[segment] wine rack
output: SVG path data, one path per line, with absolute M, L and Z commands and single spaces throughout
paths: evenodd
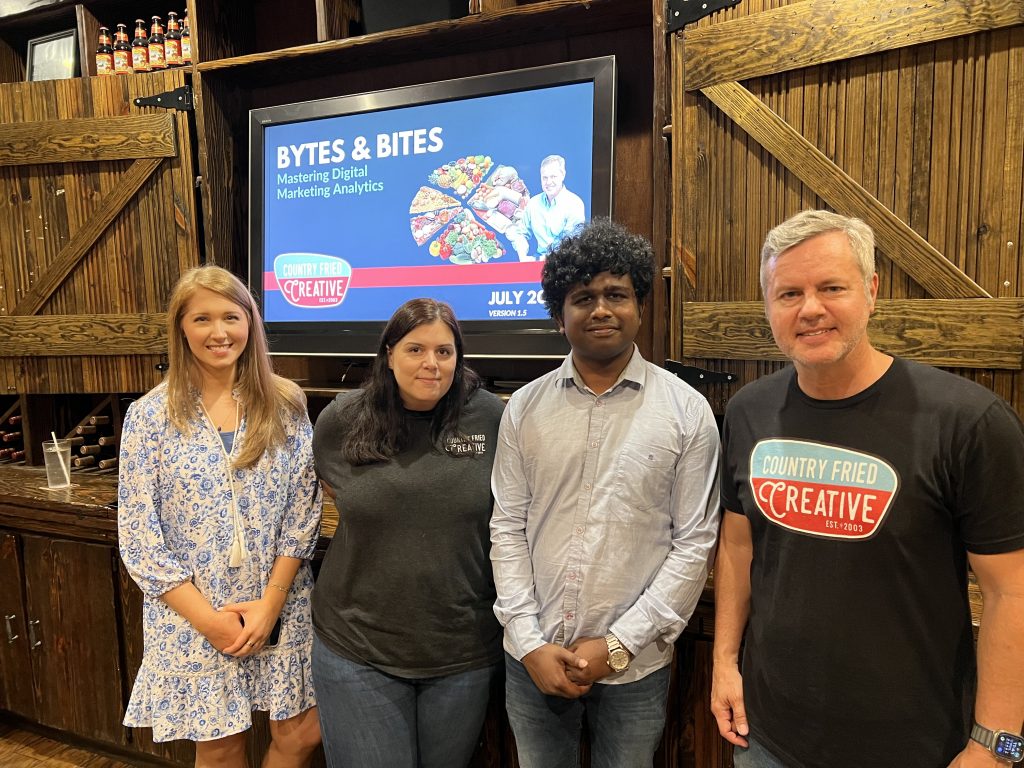
M 121 421 L 120 402 L 118 396 L 110 395 L 105 398 L 88 413 L 66 436 L 72 442 L 71 455 L 71 472 L 113 473 L 117 471 Z

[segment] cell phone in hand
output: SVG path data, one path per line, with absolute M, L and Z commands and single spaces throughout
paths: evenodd
M 281 619 L 279 616 L 265 642 L 263 647 L 276 647 L 279 643 L 281 628 Z M 244 617 L 239 616 L 243 627 L 245 626 Z
M 263 647 L 274 647 L 278 645 L 280 637 L 281 627 L 281 618 L 278 617 Z

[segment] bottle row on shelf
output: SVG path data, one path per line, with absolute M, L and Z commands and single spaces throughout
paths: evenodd
M 180 23 L 175 12 L 169 12 L 166 34 L 160 16 L 152 16 L 149 35 L 144 19 L 136 19 L 135 37 L 129 41 L 125 23 L 119 23 L 112 42 L 109 27 L 100 27 L 98 47 L 96 53 L 96 70 L 98 75 L 117 75 L 156 71 L 192 64 L 191 33 L 188 13 Z

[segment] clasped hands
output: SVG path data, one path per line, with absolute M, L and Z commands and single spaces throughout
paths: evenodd
M 608 665 L 608 647 L 604 637 L 586 637 L 575 640 L 568 648 L 549 643 L 541 646 L 523 657 L 522 662 L 537 688 L 543 693 L 570 699 L 581 697 L 589 691 L 593 683 L 612 674 L 613 670 Z
M 262 649 L 280 613 L 280 606 L 267 599 L 249 601 L 225 605 L 219 609 L 211 610 L 201 626 L 196 627 L 216 649 L 226 654 L 239 658 L 245 657 L 256 653 Z

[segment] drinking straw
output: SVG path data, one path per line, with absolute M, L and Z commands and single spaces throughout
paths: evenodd
M 71 485 L 69 471 L 69 467 L 64 463 L 62 453 L 59 449 L 58 439 L 56 436 L 55 431 L 51 431 L 51 435 L 55 448 L 55 452 L 64 474 L 67 485 Z

